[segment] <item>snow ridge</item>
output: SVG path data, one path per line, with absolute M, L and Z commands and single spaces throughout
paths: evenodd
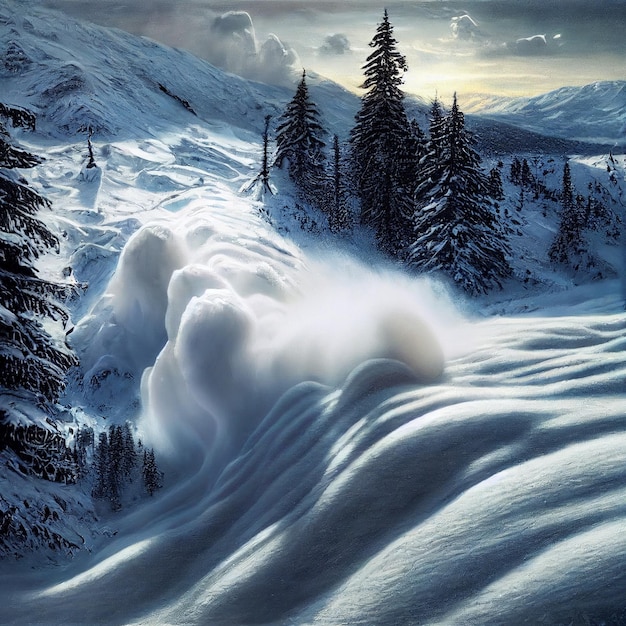
M 467 112 L 506 122 L 553 136 L 569 139 L 614 145 L 623 150 L 626 142 L 626 81 L 600 81 L 580 87 L 565 87 L 534 97 L 511 98 L 482 95 L 466 96 L 464 100 L 464 108 Z

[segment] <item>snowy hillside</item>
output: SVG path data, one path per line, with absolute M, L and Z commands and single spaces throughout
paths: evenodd
M 626 81 L 605 81 L 578 87 L 564 87 L 540 96 L 515 98 L 484 95 L 464 96 L 463 101 L 467 112 L 518 125 L 524 128 L 549 135 L 568 139 L 604 143 L 623 150 L 626 144 Z
M 514 216 L 515 275 L 504 291 L 472 301 L 434 280 L 409 275 L 373 254 L 365 236 L 299 232 L 290 219 L 290 191 L 267 202 L 238 191 L 259 172 L 263 117 L 279 112 L 292 94 L 225 74 L 184 53 L 118 32 L 80 24 L 9 0 L 0 0 L 0 50 L 12 50 L 13 65 L 0 69 L 0 101 L 29 108 L 39 116 L 36 132 L 14 131 L 21 144 L 47 160 L 23 174 L 52 201 L 53 211 L 41 216 L 63 238 L 61 255 L 45 258 L 45 272 L 53 277 L 69 267 L 88 290 L 70 306 L 75 328 L 69 337 L 82 362 L 61 403 L 64 432 L 89 425 L 97 432 L 130 419 L 144 442 L 155 448 L 165 474 L 165 488 L 114 513 L 91 502 L 89 481 L 71 485 L 49 484 L 11 470 L 1 452 L 0 505 L 14 507 L 26 528 L 44 523 L 67 542 L 74 559 L 34 550 L 0 562 L 0 622 L 8 624 L 338 624 L 389 625 L 411 624 L 626 623 L 626 413 L 626 325 L 620 247 L 595 232 L 598 253 L 610 279 L 596 280 L 598 268 L 581 278 L 549 267 L 546 250 L 558 224 L 557 203 L 527 194 L 505 179 L 506 207 Z M 571 159 L 573 180 L 582 191 L 590 182 L 605 201 L 623 207 L 625 158 L 615 157 L 609 177 L 606 153 Z M 356 100 L 338 87 L 325 83 L 311 87 L 331 130 L 345 132 L 352 122 Z M 541 183 L 556 190 L 561 173 L 562 154 L 542 155 Z M 92 127 L 96 169 L 87 172 L 87 126 Z

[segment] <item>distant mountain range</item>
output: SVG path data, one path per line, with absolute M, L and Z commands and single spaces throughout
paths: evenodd
M 613 145 L 623 149 L 626 145 L 626 81 L 602 81 L 579 87 L 564 87 L 539 96 L 510 98 L 480 94 L 471 95 L 460 98 L 460 106 L 464 112 L 515 125 L 545 135 L 573 140 Z

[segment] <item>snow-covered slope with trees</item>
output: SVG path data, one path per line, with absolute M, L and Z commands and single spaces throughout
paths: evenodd
M 241 195 L 240 190 L 260 172 L 264 118 L 281 112 L 293 94 L 226 75 L 188 55 L 118 32 L 82 25 L 20 3 L 1 0 L 0 42 L 17 64 L 0 71 L 0 101 L 36 112 L 37 130 L 11 129 L 17 142 L 46 161 L 23 174 L 53 205 L 39 216 L 61 238 L 61 253 L 44 258 L 41 270 L 53 278 L 67 267 L 87 291 L 68 305 L 75 327 L 68 339 L 82 362 L 58 408 L 58 427 L 72 443 L 78 427 L 100 433 L 129 421 L 146 446 L 155 447 L 165 486 L 146 498 L 130 487 L 119 511 L 91 498 L 93 476 L 68 485 L 44 482 L 16 470 L 7 451 L 0 452 L 0 534 L 11 530 L 5 512 L 13 510 L 26 535 L 0 563 L 1 622 L 9 624 L 409 624 L 622 623 L 626 621 L 625 390 L 626 319 L 623 310 L 621 249 L 602 229 L 582 231 L 599 262 L 587 271 L 552 266 L 547 253 L 559 225 L 563 155 L 515 153 L 489 164 L 502 173 L 501 214 L 509 213 L 512 274 L 503 291 L 471 300 L 436 280 L 409 274 L 382 257 L 362 230 L 336 236 L 320 226 L 299 230 L 296 190 L 280 171 L 272 173 L 278 196 Z M 569 159 L 571 185 L 615 210 L 623 210 L 624 155 L 599 155 Z M 311 84 L 310 90 L 331 133 L 349 130 L 358 102 L 335 86 Z M 58 551 L 43 552 L 34 529 L 51 535 L 75 557 L 63 560 Z M 88 126 L 96 166 L 89 169 Z

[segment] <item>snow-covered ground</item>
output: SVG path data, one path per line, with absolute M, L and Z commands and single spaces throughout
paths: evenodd
M 273 226 L 262 217 L 262 201 L 238 192 L 258 171 L 263 115 L 277 111 L 291 94 L 228 76 L 186 55 L 126 35 L 50 19 L 33 11 L 26 21 L 8 1 L 0 2 L 2 42 L 17 40 L 32 59 L 21 75 L 0 75 L 1 97 L 40 112 L 38 133 L 17 133 L 23 145 L 46 157 L 46 162 L 25 174 L 53 202 L 54 212 L 43 217 L 64 236 L 62 255 L 46 260 L 50 276 L 70 265 L 77 280 L 90 283 L 84 297 L 74 304 L 72 343 L 80 356 L 84 380 L 72 382 L 65 398 L 68 422 L 102 427 L 132 418 L 145 442 L 154 445 L 166 475 L 164 489 L 135 507 L 97 517 L 78 487 L 54 485 L 62 502 L 72 502 L 66 516 L 86 543 L 73 560 L 51 566 L 36 555 L 0 563 L 2 624 L 413 624 L 626 623 L 626 320 L 620 277 L 576 285 L 571 277 L 548 268 L 545 249 L 557 225 L 554 207 L 528 201 L 519 219 L 517 274 L 530 267 L 532 281 L 518 281 L 488 298 L 470 301 L 435 281 L 409 276 L 383 262 L 352 239 L 292 232 L 278 201 L 270 204 Z M 64 107 L 52 107 L 55 95 L 40 100 L 42 83 L 51 89 L 61 57 L 84 70 L 87 82 L 68 92 Z M 353 99 L 325 84 L 319 93 L 333 125 L 351 124 Z M 574 161 L 573 172 L 580 184 L 606 176 L 606 155 Z M 102 112 L 94 139 L 97 172 L 85 173 L 86 136 L 76 130 L 93 122 L 93 110 Z M 2 494 L 14 498 L 46 488 L 6 474 L 1 479 Z M 158 86 L 156 76 L 195 110 L 195 116 Z M 619 264 L 619 248 L 605 247 L 604 257 Z M 84 86 L 96 76 L 104 85 L 92 91 Z M 133 62 L 123 74 L 116 65 L 129 57 Z

